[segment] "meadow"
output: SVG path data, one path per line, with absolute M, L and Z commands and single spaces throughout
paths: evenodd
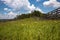
M 32 18 L 29 18 L 25 19 L 13 21 L 3 22 L 0 22 L 0 40 L 60 40 L 60 20 L 39 20 Z

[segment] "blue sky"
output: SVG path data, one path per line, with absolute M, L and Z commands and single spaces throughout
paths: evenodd
M 48 12 L 52 10 L 53 9 L 55 8 L 51 7 L 45 7 L 43 4 L 44 1 L 49 1 L 47 0 L 41 0 L 38 2 L 36 2 L 36 0 L 31 1 L 31 0 L 29 1 L 33 4 L 37 7 L 38 7 L 45 12 Z
M 4 19 L 5 18 L 6 19 L 7 18 L 11 19 L 9 18 L 13 18 L 18 14 L 27 13 L 33 11 L 33 10 L 37 10 L 43 12 L 43 13 L 47 13 L 59 7 L 60 7 L 60 0 L 0 0 L 0 19 Z M 4 18 L 4 16 L 5 16 L 5 17 Z M 9 17 L 8 18 L 8 16 L 9 16 Z

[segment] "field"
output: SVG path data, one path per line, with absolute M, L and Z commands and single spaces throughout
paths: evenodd
M 37 20 L 33 18 L 29 18 L 25 19 L 13 21 L 3 22 L 0 22 L 0 40 L 60 40 L 60 20 Z

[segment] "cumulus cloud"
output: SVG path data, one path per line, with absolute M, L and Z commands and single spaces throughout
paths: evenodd
M 7 13 L 9 14 L 4 14 L 0 13 L 0 19 L 11 19 L 15 18 L 17 14 L 11 11 L 12 12 Z
M 8 9 L 9 8 L 5 8 L 3 9 L 7 11 Z
M 4 4 L 13 9 L 14 10 L 12 11 L 11 9 L 5 8 L 3 9 L 6 11 L 7 11 L 9 12 L 3 15 L 1 13 L 0 16 L 1 14 L 0 18 L 7 19 L 5 18 L 9 19 L 14 18 L 17 14 L 19 12 L 15 13 L 13 12 L 13 11 L 22 10 L 20 9 L 23 8 L 29 12 L 34 11 L 32 10 L 37 10 L 43 12 L 40 8 L 34 6 L 34 4 L 30 5 L 30 4 L 29 0 L 1 0 Z M 38 1 L 40 0 L 36 0 Z
M 27 0 L 0 0 L 4 2 L 4 4 L 8 5 L 8 6 L 17 10 L 23 7 L 28 8 L 29 5 L 30 7 L 30 2 Z
M 56 7 L 60 7 L 60 2 L 59 2 L 56 0 L 48 0 L 50 1 L 46 1 L 42 4 L 45 6 L 51 6 Z
M 43 13 L 46 13 L 44 12 L 40 9 L 41 8 L 36 7 L 38 8 L 34 9 Z
M 30 3 L 28 0 L 0 0 L 4 2 L 3 3 L 12 8 L 16 10 L 20 10 L 22 7 L 26 10 L 27 10 L 31 11 L 36 9 L 36 7 L 32 4 L 31 6 Z M 37 0 L 37 1 L 38 1 L 39 0 Z M 40 8 L 40 10 L 41 10 L 41 9 Z
M 12 10 L 8 8 L 4 8 L 4 11 L 11 12 L 9 11 L 13 11 Z

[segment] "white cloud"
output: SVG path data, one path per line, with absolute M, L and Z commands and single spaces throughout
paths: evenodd
M 0 0 L 5 2 L 3 3 L 5 4 L 12 8 L 16 10 L 20 10 L 22 7 L 26 10 L 31 11 L 36 9 L 36 7 L 32 4 L 31 6 L 29 0 Z M 38 1 L 39 0 L 37 0 L 37 1 Z M 40 10 L 41 10 L 41 9 L 40 8 Z
M 40 8 L 36 7 L 32 4 L 32 6 L 28 6 L 29 10 L 30 10 L 29 13 L 32 11 L 37 10 L 43 13 L 44 13 Z
M 36 0 L 38 2 L 41 0 Z
M 35 6 L 32 4 L 30 7 L 29 4 L 27 9 L 32 10 L 30 11 L 35 10 Z
M 16 11 L 17 10 L 21 10 L 22 6 L 26 11 L 27 9 L 29 13 L 30 12 L 34 10 L 37 10 L 43 12 L 40 8 L 34 6 L 34 4 L 30 5 L 30 2 L 27 0 L 0 0 L 9 7 L 13 9 L 13 12 L 15 10 Z M 7 13 L 2 15 L 1 13 L 0 16 L 1 14 L 0 18 L 6 19 L 10 19 L 14 18 L 17 14 L 19 12 L 16 13 L 12 12 L 12 10 L 7 8 L 4 8 L 4 10 L 9 12 L 7 15 Z
M 7 9 L 9 8 L 4 8 L 5 11 L 9 10 Z
M 8 13 L 8 15 L 16 16 L 17 14 L 11 11 L 11 12 Z
M 5 2 L 3 3 L 7 5 L 10 7 L 15 9 L 19 9 L 24 6 L 25 7 L 30 6 L 30 4 L 28 0 L 0 0 Z
M 2 14 L 1 12 L 0 16 L 0 19 L 11 19 L 15 18 L 17 14 L 11 11 L 12 12 L 10 12 L 7 14 Z
M 38 7 L 34 10 L 37 10 L 43 13 L 46 13 L 44 12 L 39 8 Z
M 5 11 L 9 12 L 13 10 L 6 8 L 4 8 L 4 12 Z
M 48 0 L 50 1 L 45 1 L 43 4 L 43 5 L 48 6 L 59 7 L 60 7 L 60 3 L 56 0 Z

